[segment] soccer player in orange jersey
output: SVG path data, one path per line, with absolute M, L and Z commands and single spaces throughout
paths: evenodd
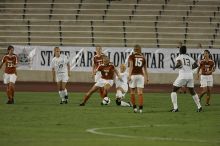
M 137 110 L 138 112 L 135 100 L 135 92 L 137 89 L 137 92 L 139 100 L 139 112 L 142 113 L 143 107 L 143 91 L 144 85 L 148 83 L 148 74 L 146 66 L 146 61 L 144 57 L 141 52 L 141 46 L 137 45 L 135 45 L 134 48 L 134 52 L 133 54 L 129 56 L 129 76 L 128 76 L 130 91 L 131 101 L 133 105 L 133 109 L 136 114 Z
M 210 105 L 211 91 L 211 90 L 213 86 L 213 78 L 212 74 L 215 70 L 215 66 L 214 61 L 210 59 L 210 55 L 211 57 L 209 50 L 205 50 L 204 53 L 204 59 L 200 61 L 199 66 L 197 72 L 197 79 L 199 79 L 199 75 L 200 76 L 200 80 L 201 86 L 203 89 L 200 95 L 199 94 L 200 101 L 203 96 L 203 95 L 207 94 L 206 99 L 206 106 L 209 106 Z M 200 74 L 199 73 L 201 72 L 201 77 Z
M 7 86 L 7 88 L 6 92 L 8 97 L 8 101 L 7 104 L 14 104 L 14 95 L 15 89 L 14 85 L 16 81 L 17 77 L 16 66 L 18 62 L 18 58 L 17 57 L 14 53 L 14 47 L 12 46 L 8 46 L 8 50 L 7 48 L 8 53 L 4 56 L 3 55 L 2 63 L 0 65 L 0 70 L 5 63 L 5 68 L 4 75 L 3 80 L 4 78 L 4 84 L 8 85 Z
M 101 65 L 103 62 L 103 58 L 104 54 L 102 52 L 102 47 L 100 46 L 96 46 L 96 55 L 93 57 L 93 61 L 92 72 L 94 79 L 95 82 L 98 82 L 99 81 L 101 77 L 101 73 L 100 71 L 96 71 L 100 64 Z M 99 92 L 101 97 L 103 98 L 105 98 L 103 97 L 108 95 L 104 95 L 104 90 L 103 88 L 99 88 Z
M 83 102 L 79 105 L 81 106 L 85 106 L 85 105 L 87 101 L 94 92 L 101 88 L 105 89 L 104 90 L 104 95 L 105 95 L 113 84 L 114 74 L 116 74 L 119 78 L 119 79 L 121 78 L 118 72 L 107 56 L 103 56 L 103 64 L 99 65 L 99 66 L 96 70 L 96 72 L 99 71 L 101 72 L 101 77 L 94 85 L 86 94 L 84 97 Z

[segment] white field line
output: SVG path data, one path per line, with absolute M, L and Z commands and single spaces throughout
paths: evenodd
M 116 127 L 111 127 L 95 128 L 87 129 L 86 132 L 87 132 L 98 135 L 109 136 L 124 138 L 130 138 L 139 139 L 141 138 L 146 140 L 159 141 L 172 141 L 189 142 L 206 143 L 220 143 L 220 141 L 212 141 L 197 139 L 187 139 L 171 137 L 158 137 L 142 136 L 136 136 L 121 134 L 112 133 L 102 132 L 99 130 L 116 129 L 123 129 L 134 128 L 151 127 L 164 127 L 168 126 L 169 127 L 174 125 L 158 124 L 156 125 L 150 125 L 136 126 L 132 126 Z

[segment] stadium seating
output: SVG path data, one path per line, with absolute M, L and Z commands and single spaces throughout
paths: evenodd
M 103 46 L 122 47 L 130 47 L 136 44 L 140 44 L 144 47 L 154 47 L 175 48 L 180 41 L 184 42 L 188 47 L 195 48 L 199 42 L 205 47 L 216 48 L 220 48 L 220 38 L 219 34 L 220 16 L 220 0 L 131 0 L 49 0 L 1 0 L 0 5 L 0 46 L 6 46 L 10 44 L 37 45 L 63 45 L 86 46 L 94 46 L 98 44 Z

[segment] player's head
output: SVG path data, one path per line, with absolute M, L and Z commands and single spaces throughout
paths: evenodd
M 60 55 L 60 48 L 59 47 L 55 47 L 54 50 L 54 56 L 59 57 Z
M 121 64 L 120 67 L 120 72 L 122 73 L 126 71 L 126 64 Z
M 141 53 L 141 46 L 139 45 L 135 45 L 134 48 L 134 53 Z
M 8 54 L 13 54 L 14 50 L 14 48 L 11 44 L 10 46 L 8 46 L 7 50 Z
M 109 63 L 110 62 L 110 58 L 109 60 L 108 56 L 104 55 L 103 55 L 102 59 L 103 57 L 103 62 L 105 65 Z
M 186 54 L 187 50 L 186 46 L 181 46 L 179 50 L 179 53 L 182 54 Z
M 99 45 L 97 45 L 96 48 L 96 53 L 97 55 L 101 55 L 102 53 L 102 47 Z
M 209 50 L 204 50 L 204 55 L 203 53 L 204 57 L 205 58 L 209 58 L 211 54 Z
M 182 42 L 178 42 L 178 44 L 177 48 L 179 48 L 184 44 Z

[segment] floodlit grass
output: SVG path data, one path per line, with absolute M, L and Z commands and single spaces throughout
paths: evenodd
M 6 105 L 5 93 L 0 93 L 0 146 L 67 146 L 71 145 L 78 146 L 159 146 L 220 146 L 220 94 L 214 94 L 211 100 L 211 106 L 207 107 L 203 106 L 204 112 L 200 113 L 196 113 L 196 107 L 190 95 L 186 94 L 182 94 L 178 95 L 179 108 L 180 112 L 176 113 L 167 112 L 171 109 L 170 93 L 146 93 L 144 96 L 144 114 L 133 113 L 132 108 L 126 107 L 119 107 L 115 105 L 114 98 L 114 94 L 108 94 L 111 98 L 111 104 L 107 106 L 100 106 L 101 99 L 95 93 L 89 100 L 85 107 L 78 106 L 83 97 L 83 93 L 70 93 L 70 103 L 66 105 L 59 105 L 58 93 L 21 92 L 16 92 L 16 104 L 12 105 Z

